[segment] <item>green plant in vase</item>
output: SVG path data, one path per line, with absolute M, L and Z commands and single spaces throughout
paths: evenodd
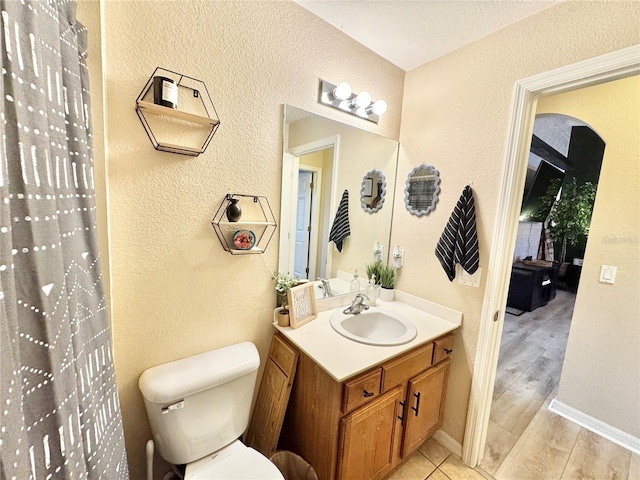
M 382 265 L 379 271 L 379 282 L 382 288 L 389 289 L 395 289 L 396 273 L 395 268 L 391 266 L 386 265 Z
M 368 279 L 371 280 L 374 275 L 375 277 L 375 284 L 378 285 L 380 284 L 380 271 L 383 266 L 381 261 L 376 261 L 378 262 L 370 263 L 365 265 L 365 271 Z
M 387 265 L 381 265 L 379 272 L 380 278 L 380 287 L 381 285 L 380 299 L 386 301 L 392 301 L 394 296 L 394 292 L 396 279 L 396 271 L 394 267 Z
M 288 298 L 287 293 L 291 287 L 295 286 L 298 282 L 300 278 L 291 276 L 289 273 L 278 272 L 273 274 L 272 278 L 276 283 L 275 288 L 277 295 L 277 302 L 278 306 L 283 310 L 288 310 Z

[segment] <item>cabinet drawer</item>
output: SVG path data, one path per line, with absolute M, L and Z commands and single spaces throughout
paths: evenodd
M 433 354 L 433 363 L 434 365 L 451 356 L 452 352 L 453 352 L 454 340 L 455 339 L 454 334 L 449 334 L 434 341 L 435 348 Z
M 381 376 L 382 368 L 377 368 L 344 383 L 343 394 L 342 411 L 347 412 L 364 404 L 375 398 L 380 394 Z
M 383 365 L 382 390 L 383 392 L 405 381 L 429 367 L 431 364 L 434 344 L 430 341 L 429 343 L 419 347 Z

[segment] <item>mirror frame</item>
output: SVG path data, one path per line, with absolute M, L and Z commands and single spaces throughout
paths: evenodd
M 419 217 L 428 214 L 434 210 L 439 199 L 440 187 L 440 178 L 439 171 L 434 166 L 424 163 L 413 168 L 407 177 L 405 184 L 405 206 L 410 213 Z M 409 203 L 409 191 L 411 179 L 418 171 L 424 169 L 428 169 L 432 171 L 435 177 L 434 182 L 435 190 L 433 194 L 433 200 L 429 206 L 425 209 L 417 210 Z
M 382 207 L 385 201 L 386 191 L 386 177 L 384 173 L 376 169 L 372 169 L 364 175 L 360 192 L 360 199 L 363 210 L 369 213 L 375 213 L 379 211 Z M 368 177 L 373 175 L 378 175 L 381 179 L 380 196 L 380 200 L 377 206 L 373 208 L 369 207 L 365 202 L 364 197 L 366 181 Z

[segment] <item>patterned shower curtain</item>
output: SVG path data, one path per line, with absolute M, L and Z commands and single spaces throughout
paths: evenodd
M 86 30 L 75 18 L 76 6 L 74 0 L 0 0 L 2 35 L 2 81 L 0 85 L 0 287 L 0 479 L 93 479 L 116 480 L 129 478 L 113 359 L 107 306 L 103 289 L 96 235 L 94 175 L 88 76 L 86 65 Z

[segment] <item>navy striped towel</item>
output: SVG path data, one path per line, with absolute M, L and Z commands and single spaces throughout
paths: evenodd
M 345 238 L 350 235 L 350 228 L 348 216 L 348 203 L 349 197 L 348 190 L 345 189 L 338 207 L 334 221 L 330 231 L 329 240 L 334 242 L 339 252 L 342 252 L 343 243 Z
M 476 273 L 479 265 L 479 251 L 477 235 L 475 210 L 473 192 L 470 186 L 466 186 L 438 242 L 435 253 L 451 282 L 455 277 L 455 267 L 458 262 L 470 274 Z

